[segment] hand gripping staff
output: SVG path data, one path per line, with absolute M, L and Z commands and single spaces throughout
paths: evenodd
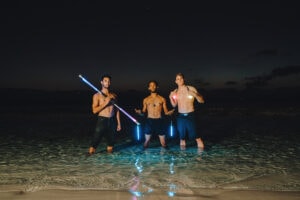
M 134 118 L 123 109 L 115 103 L 112 104 L 117 108 L 129 118 L 135 123 L 138 125 L 140 125 L 140 123 Z M 106 97 L 108 95 L 106 95 L 99 90 L 86 79 L 81 75 L 79 75 L 79 78 L 83 79 L 81 80 L 83 81 L 97 92 L 102 94 L 102 95 Z

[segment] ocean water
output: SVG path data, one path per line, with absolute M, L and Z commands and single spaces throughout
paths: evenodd
M 175 196 L 179 194 L 197 194 L 198 190 L 208 188 L 283 191 L 300 191 L 300 176 L 299 113 L 293 108 L 278 110 L 262 110 L 253 112 L 241 108 L 232 110 L 228 112 L 221 108 L 212 107 L 198 117 L 198 122 L 206 147 L 204 151 L 199 151 L 193 141 L 189 141 L 186 149 L 180 149 L 177 136 L 168 137 L 169 150 L 160 147 L 158 140 L 154 137 L 151 142 L 150 148 L 142 150 L 142 141 L 136 141 L 134 137 L 134 125 L 129 119 L 123 118 L 123 131 L 119 134 L 114 153 L 110 154 L 105 152 L 105 141 L 101 143 L 95 155 L 91 156 L 86 155 L 95 124 L 95 117 L 88 113 L 51 112 L 7 113 L 1 115 L 0 157 L 0 185 L 21 186 L 24 191 L 36 191 L 51 188 L 115 190 L 125 190 L 136 196 L 142 196 L 159 190 L 164 191 L 167 196 Z

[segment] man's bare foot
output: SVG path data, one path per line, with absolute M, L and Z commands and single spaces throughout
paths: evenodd
M 197 138 L 196 140 L 198 148 L 199 150 L 200 148 L 203 152 L 204 148 L 204 144 L 202 140 L 200 139 L 202 138 Z
M 88 155 L 93 155 L 96 151 L 97 150 L 93 147 L 90 147 L 89 150 Z
M 180 140 L 180 148 L 181 150 L 185 150 L 186 148 L 186 144 L 185 140 Z
M 185 140 L 180 140 L 180 146 L 186 146 L 186 144 Z
M 149 141 L 145 141 L 143 145 L 144 150 L 145 149 L 148 148 L 149 144 Z
M 112 153 L 113 151 L 113 147 L 111 146 L 107 146 L 107 151 L 108 153 Z

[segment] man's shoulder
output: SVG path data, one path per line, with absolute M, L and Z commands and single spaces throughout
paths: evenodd
M 142 100 L 145 102 L 150 101 L 148 100 L 152 97 L 150 95 L 146 97 Z
M 94 93 L 93 97 L 99 97 L 101 95 L 98 91 L 97 93 Z
M 195 87 L 191 85 L 188 85 L 186 86 L 188 90 L 196 90 L 196 88 Z
M 165 100 L 165 98 L 163 96 L 159 95 L 158 94 L 158 98 L 162 99 L 160 100 Z

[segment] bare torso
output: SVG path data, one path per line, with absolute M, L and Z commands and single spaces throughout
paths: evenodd
M 108 98 L 113 96 L 113 94 L 108 94 L 108 97 L 104 97 L 102 94 L 98 93 L 93 96 L 93 103 L 92 108 L 94 113 L 98 113 L 98 116 L 109 117 L 115 116 L 114 115 L 114 107 L 111 103 L 110 105 L 109 102 L 111 99 L 112 98 Z
M 150 95 L 144 99 L 143 103 L 144 105 L 144 109 L 148 110 L 147 111 L 147 116 L 148 118 L 152 118 L 157 119 L 162 117 L 162 113 L 163 107 L 166 102 L 164 98 L 161 96 L 157 94 L 155 95 Z
M 178 112 L 181 113 L 186 113 L 193 112 L 194 110 L 194 100 L 195 98 L 193 96 L 189 95 L 189 90 L 192 90 L 193 88 L 194 87 L 184 85 L 184 86 L 178 88 L 176 92 L 176 96 L 178 104 Z

